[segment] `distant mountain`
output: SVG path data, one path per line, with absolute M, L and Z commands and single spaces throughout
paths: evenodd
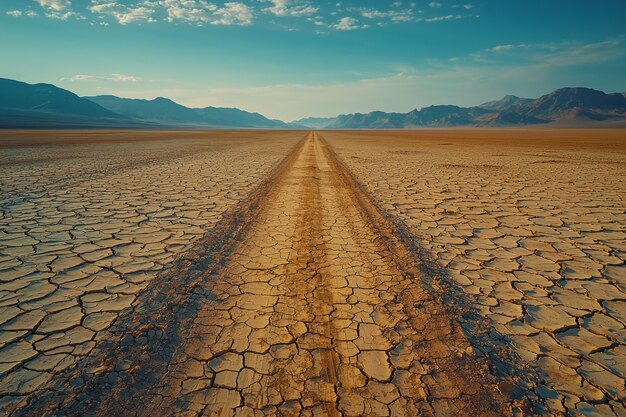
M 50 84 L 30 84 L 8 79 L 0 78 L 0 127 L 9 128 L 76 127 L 112 127 L 116 126 L 129 127 L 148 127 L 149 125 L 128 118 L 106 109 L 69 91 L 62 89 Z
M 112 96 L 80 97 L 69 91 L 50 84 L 30 84 L 13 80 L 0 78 L 0 128 L 172 128 L 302 128 L 303 126 L 288 124 L 278 120 L 269 119 L 258 113 L 253 113 L 234 108 L 207 107 L 203 108 L 189 108 L 176 103 L 169 99 L 160 97 L 153 100 L 127 99 Z
M 546 120 L 555 121 L 563 117 L 571 117 L 571 113 L 581 112 L 596 118 L 598 120 L 605 120 L 612 117 L 622 117 L 626 116 L 626 97 L 619 93 L 609 94 L 596 90 L 588 88 L 562 88 L 539 98 L 523 106 L 517 107 L 513 110 L 520 114 L 535 117 Z
M 476 118 L 488 112 L 488 111 L 479 107 L 472 107 L 466 108 L 450 105 L 439 105 L 422 108 L 420 111 L 414 110 L 407 114 L 407 120 L 406 127 L 451 127 L 468 125 L 473 123 Z
M 545 123 L 549 123 L 550 121 L 532 116 L 520 114 L 514 110 L 510 109 L 505 109 L 500 111 L 488 113 L 476 119 L 473 123 L 477 126 L 484 127 L 497 127 L 523 125 L 532 125 Z
M 153 100 L 120 98 L 112 95 L 101 95 L 92 97 L 86 96 L 84 98 L 100 106 L 118 114 L 133 118 L 161 122 L 168 122 L 175 121 L 181 123 L 203 123 L 202 117 L 194 112 L 193 110 L 178 104 L 167 98 L 158 97 Z
M 201 115 L 204 119 L 217 125 L 219 123 L 228 126 L 252 127 L 259 128 L 298 128 L 303 127 L 287 123 L 274 119 L 270 119 L 258 113 L 244 111 L 237 108 L 206 107 L 202 108 L 194 109 L 197 113 Z
M 626 126 L 626 93 L 609 94 L 588 88 L 561 88 L 534 100 L 508 95 L 501 99 L 472 107 L 461 107 L 453 105 L 436 105 L 401 113 L 375 111 L 365 114 L 357 113 L 328 118 L 309 117 L 290 123 L 269 119 L 258 113 L 247 112 L 236 108 L 207 107 L 203 108 L 189 108 L 167 98 L 159 97 L 152 100 L 122 98 L 110 95 L 80 97 L 73 93 L 50 84 L 29 84 L 13 80 L 0 78 L 0 128 L 145 128 L 149 129 L 188 128 L 194 129 L 221 128 L 260 128 L 279 129 L 283 128 L 344 129 L 386 129 L 460 127 L 466 126 L 497 127 L 549 124 L 556 126 L 588 127 L 599 126 Z
M 120 116 L 69 91 L 62 89 L 50 84 L 29 84 L 13 80 L 0 78 L 0 107 L 27 110 L 67 114 L 73 114 L 82 116 L 101 117 L 109 117 L 116 118 Z
M 376 111 L 365 114 L 356 113 L 331 118 L 323 128 L 332 129 L 373 129 L 396 128 L 425 128 L 470 126 L 487 127 L 499 127 L 550 124 L 575 127 L 586 126 L 599 126 L 601 122 L 605 122 L 626 124 L 626 97 L 621 93 L 610 94 L 587 88 L 562 88 L 534 100 L 509 95 L 500 100 L 488 102 L 475 107 L 461 107 L 449 105 L 431 106 L 405 113 L 389 113 Z M 301 120 L 306 126 L 305 119 Z
M 281 121 L 269 119 L 257 113 L 252 113 L 234 108 L 220 108 L 216 107 L 196 108 L 191 108 L 178 104 L 167 98 L 159 97 L 152 100 L 119 98 L 111 95 L 84 97 L 95 103 L 118 114 L 133 118 L 160 123 L 167 124 L 197 127 L 231 127 L 254 128 L 285 128 L 291 126 Z
M 408 113 L 389 113 L 378 111 L 371 112 L 366 114 L 359 113 L 339 116 L 330 122 L 325 128 L 332 129 L 374 129 L 397 128 L 432 127 L 450 127 L 470 125 L 481 115 L 488 113 L 488 111 L 479 107 L 466 108 L 450 105 L 439 105 L 422 108 L 421 110 L 415 109 Z
M 403 127 L 401 119 L 402 119 L 404 115 L 400 113 L 387 113 L 380 111 L 375 111 L 366 114 L 356 113 L 357 114 L 340 115 L 325 128 L 330 129 L 338 128 L 343 129 L 350 129 L 369 128 L 374 129 L 397 128 Z
M 498 111 L 505 110 L 513 106 L 520 105 L 524 105 L 529 103 L 533 101 L 533 99 L 526 98 L 522 98 L 512 95 L 507 95 L 502 98 L 503 99 L 492 101 L 487 102 L 480 105 L 478 107 L 488 110 L 494 111 Z
M 334 122 L 338 118 L 334 117 L 308 117 L 297 120 L 295 120 L 291 123 L 314 129 L 323 129 Z

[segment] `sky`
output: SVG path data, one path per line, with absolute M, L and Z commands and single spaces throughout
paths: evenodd
M 434 104 L 475 105 L 510 94 L 534 98 L 564 86 L 585 86 L 609 92 L 626 92 L 626 0 L 457 0 L 419 1 L 345 0 L 335 1 L 285 0 L 1 0 L 0 5 L 0 76 L 31 83 L 48 82 L 82 95 L 114 94 L 123 97 L 151 99 L 162 95 L 187 106 L 236 107 L 286 121 L 307 117 L 325 117 L 376 110 L 404 112 Z

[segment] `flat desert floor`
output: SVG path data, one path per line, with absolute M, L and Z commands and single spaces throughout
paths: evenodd
M 468 130 L 291 132 L 287 131 L 140 132 L 104 131 L 0 132 L 0 414 L 18 416 L 266 416 L 270 415 L 343 416 L 626 416 L 626 130 Z

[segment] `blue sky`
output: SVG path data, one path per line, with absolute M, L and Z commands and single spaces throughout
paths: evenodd
M 610 91 L 626 91 L 626 1 L 489 0 L 389 1 L 354 0 L 330 1 L 294 0 L 243 0 L 239 1 L 187 0 L 2 0 L 0 7 L 0 76 L 30 82 L 49 82 L 83 95 L 108 94 L 139 98 L 169 97 L 188 106 L 235 106 L 285 120 L 309 116 L 333 116 L 338 114 L 379 110 L 404 112 L 432 104 L 472 105 L 511 94 L 533 98 L 562 86 L 584 86 Z

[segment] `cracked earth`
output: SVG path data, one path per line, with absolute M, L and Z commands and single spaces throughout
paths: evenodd
M 555 415 L 618 416 L 625 415 L 626 320 L 624 139 L 621 132 L 605 131 L 604 149 L 575 137 L 545 144 L 528 132 L 524 144 L 500 138 L 471 143 L 473 133 L 428 135 L 331 132 L 306 134 L 294 132 L 154 132 L 134 141 L 125 139 L 128 133 L 45 133 L 23 147 L 18 133 L 3 133 L 0 142 L 1 189 L 0 246 L 0 409 L 4 415 L 243 416 L 290 415 L 446 416 Z M 89 145 L 79 143 L 92 134 Z
M 324 134 L 340 156 L 384 209 L 407 225 L 422 247 L 425 256 L 443 268 L 455 286 L 468 295 L 482 316 L 489 319 L 502 342 L 513 347 L 522 365 L 534 368 L 542 382 L 532 391 L 544 404 L 543 411 L 553 415 L 626 416 L 626 204 L 626 138 L 623 131 L 515 131 L 426 131 L 420 134 L 403 132 L 354 134 L 342 132 Z

